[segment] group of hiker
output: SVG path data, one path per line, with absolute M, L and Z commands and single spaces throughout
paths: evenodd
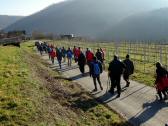
M 82 73 L 82 76 L 85 76 L 85 65 L 88 65 L 89 70 L 89 74 L 93 79 L 94 87 L 93 92 L 94 92 L 98 90 L 97 85 L 97 81 L 101 90 L 103 90 L 103 87 L 100 78 L 101 73 L 102 73 L 105 68 L 105 62 L 104 64 L 105 58 L 105 53 L 103 49 L 101 48 L 97 49 L 96 53 L 95 54 L 88 48 L 87 47 L 85 51 L 82 51 L 80 47 L 78 47 L 74 46 L 72 50 L 69 46 L 68 50 L 63 47 L 59 48 L 45 43 L 41 44 L 37 44 L 36 46 L 42 56 L 43 51 L 44 52 L 48 53 L 49 58 L 52 62 L 53 65 L 55 61 L 56 58 L 61 69 L 62 58 L 65 63 L 67 58 L 67 63 L 69 67 L 72 65 L 72 59 L 74 59 L 74 62 L 78 64 L 80 72 Z M 124 79 L 126 83 L 125 87 L 129 87 L 130 83 L 129 78 L 134 72 L 134 65 L 132 61 L 131 62 L 130 57 L 127 53 L 125 60 L 121 61 L 117 55 L 114 55 L 113 60 L 109 63 L 108 70 L 108 76 L 111 82 L 111 86 L 109 90 L 109 93 L 114 94 L 114 90 L 116 86 L 117 88 L 117 97 L 120 97 L 121 93 L 121 85 L 120 83 L 122 74 Z M 155 86 L 157 90 L 157 92 L 160 98 L 160 100 L 164 100 L 167 99 L 168 91 L 168 71 L 160 64 L 162 63 L 157 62 L 156 65 L 156 77 Z M 164 95 L 164 98 L 162 98 L 162 95 Z

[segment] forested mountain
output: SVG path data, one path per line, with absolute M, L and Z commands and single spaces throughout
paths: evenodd
M 38 31 L 47 33 L 64 34 L 74 34 L 78 36 L 82 36 L 86 37 L 112 40 L 117 39 L 146 39 L 150 38 L 154 33 L 153 29 L 158 29 L 157 33 L 159 33 L 157 38 L 162 38 L 166 33 L 168 31 L 164 31 L 164 35 L 160 31 L 162 28 L 159 29 L 159 23 L 164 22 L 165 19 L 159 18 L 163 16 L 162 12 L 158 12 L 164 10 L 157 10 L 161 6 L 158 6 L 160 1 L 155 0 L 95 0 L 70 0 L 58 4 L 54 4 L 48 7 L 43 10 L 32 15 L 28 16 L 21 20 L 11 25 L 4 30 L 8 30 L 6 31 L 13 30 L 25 30 L 29 33 L 34 31 Z M 144 32 L 150 30 L 151 27 L 151 35 Z M 139 24 L 139 32 L 135 32 L 138 27 Z M 152 11 L 156 10 L 158 11 Z
M 163 41 L 168 40 L 168 8 L 163 8 L 165 9 L 161 9 L 149 12 L 133 15 L 123 20 L 106 32 L 101 35 L 101 38 L 103 38 L 107 40 L 134 40 L 132 41 L 138 40 L 142 40 Z
M 2 29 L 10 25 L 23 18 L 22 16 L 10 16 L 4 15 L 0 15 L 0 29 Z

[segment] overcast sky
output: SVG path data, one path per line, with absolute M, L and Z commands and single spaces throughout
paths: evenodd
M 64 0 L 0 0 L 0 15 L 14 15 L 23 16 L 27 16 L 34 13 L 39 11 L 50 5 L 54 3 L 58 3 L 62 1 L 66 1 Z M 140 2 L 145 1 L 144 3 L 151 6 L 153 8 L 157 8 L 155 9 L 159 8 L 168 7 L 168 0 L 137 0 L 138 3 L 138 1 Z M 126 1 L 128 0 L 124 0 L 122 1 Z
M 54 3 L 58 3 L 62 1 L 66 1 L 64 0 L 0 0 L 0 15 L 17 15 L 26 16 L 34 13 L 41 10 L 50 5 Z

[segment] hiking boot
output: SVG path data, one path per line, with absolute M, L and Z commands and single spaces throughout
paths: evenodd
M 130 83 L 129 81 L 126 85 L 126 87 L 129 87 Z
M 114 93 L 114 91 L 110 90 L 108 92 L 113 95 Z
M 118 98 L 120 97 L 120 94 L 119 94 L 115 97 Z
M 163 98 L 160 98 L 159 100 L 160 102 L 163 101 Z
M 85 73 L 82 73 L 82 76 L 85 77 Z
M 93 89 L 92 92 L 96 92 L 97 90 L 98 89 Z
M 167 100 L 168 98 L 166 95 L 163 100 Z

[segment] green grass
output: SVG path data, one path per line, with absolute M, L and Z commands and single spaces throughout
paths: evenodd
M 116 126 L 128 126 L 129 124 L 122 118 L 117 114 L 95 100 L 77 84 L 61 79 L 55 79 L 56 76 L 60 76 L 58 73 L 51 70 L 46 62 L 42 60 L 35 54 L 34 49 L 34 43 L 28 42 L 21 45 L 21 48 L 13 47 L 0 47 L 0 125 L 11 126 L 15 126 L 19 125 L 24 126 L 28 125 L 32 126 L 48 126 L 46 125 L 54 126 L 52 125 L 61 126 L 67 126 L 71 125 L 76 126 L 89 126 L 98 125 L 107 126 L 111 125 Z
M 30 98 L 28 94 L 24 94 L 23 92 L 28 93 L 29 88 L 33 88 L 32 87 L 35 83 L 34 81 L 30 81 L 30 72 L 26 63 L 23 61 L 22 56 L 21 50 L 19 48 L 11 47 L 0 47 L 0 120 L 1 124 L 8 125 L 25 125 L 25 123 L 29 120 L 33 113 L 33 103 Z M 26 89 L 24 88 L 27 87 Z

